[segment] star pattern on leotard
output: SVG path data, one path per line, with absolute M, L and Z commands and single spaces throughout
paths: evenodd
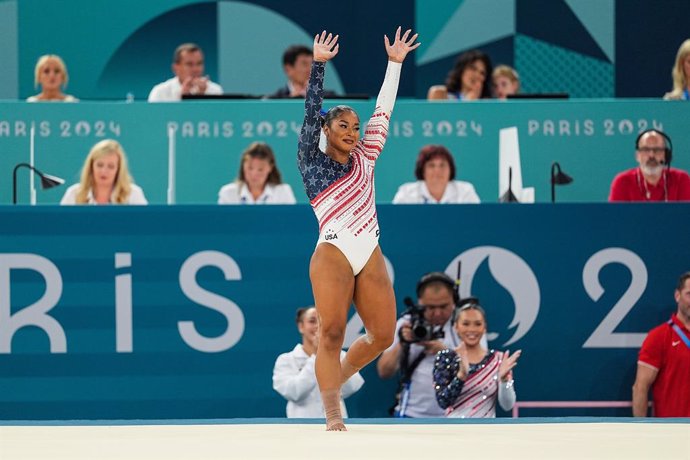
M 332 159 L 318 148 L 321 129 L 321 118 L 319 112 L 322 106 L 325 63 L 314 62 L 309 82 L 305 103 L 305 120 L 299 137 L 298 152 L 298 167 L 301 173 L 307 195 L 311 201 L 332 184 L 347 174 L 352 169 L 352 157 L 346 164 L 342 164 Z

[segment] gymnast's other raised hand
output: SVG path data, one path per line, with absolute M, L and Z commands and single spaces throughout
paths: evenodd
M 499 369 L 499 377 L 501 381 L 505 382 L 512 379 L 512 369 L 517 365 L 517 361 L 521 354 L 521 350 L 516 351 L 511 356 L 510 351 L 506 350 L 503 356 Z
M 457 377 L 464 382 L 469 374 L 469 355 L 465 343 L 461 341 L 458 347 L 455 348 L 455 351 L 459 359 L 459 367 Z
M 384 40 L 386 51 L 390 60 L 398 63 L 402 63 L 409 52 L 414 50 L 422 44 L 420 42 L 414 43 L 419 35 L 416 33 L 410 37 L 411 29 L 406 30 L 406 31 L 402 37 L 400 36 L 401 32 L 401 27 L 399 26 L 396 31 L 394 41 L 391 45 L 387 35 L 384 35 Z
M 328 61 L 337 55 L 339 48 L 338 40 L 339 36 L 337 35 L 334 36 L 330 33 L 328 33 L 324 30 L 320 35 L 318 34 L 315 36 L 313 48 L 313 60 L 319 62 L 326 62 Z

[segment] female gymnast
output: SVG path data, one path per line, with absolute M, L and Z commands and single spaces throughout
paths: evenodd
M 417 35 L 408 30 L 402 36 L 398 27 L 393 44 L 384 36 L 388 62 L 385 78 L 376 102 L 376 108 L 360 141 L 360 119 L 351 107 L 341 105 L 332 108 L 321 118 L 325 64 L 339 53 L 338 37 L 324 31 L 315 37 L 313 49 L 314 58 L 305 101 L 305 117 L 298 143 L 298 164 L 306 191 L 319 223 L 319 237 L 310 265 L 310 278 L 320 324 L 319 339 L 315 368 L 326 416 L 326 430 L 331 431 L 346 431 L 340 410 L 340 389 L 343 382 L 375 358 L 392 343 L 395 326 L 396 312 L 394 294 L 378 242 L 379 235 L 374 190 L 374 166 L 386 140 L 391 112 L 395 101 L 402 64 L 407 54 L 418 47 Z M 353 343 L 342 362 L 340 358 L 349 308 L 353 300 L 367 332 Z M 326 138 L 325 153 L 319 149 L 320 134 Z
M 513 381 L 512 369 L 516 366 L 521 350 L 516 351 L 511 355 L 508 351 L 502 352 L 485 349 L 480 342 L 487 329 L 484 310 L 477 303 L 469 303 L 460 308 L 454 326 L 462 342 L 455 350 L 449 349 L 438 352 L 435 359 L 433 378 L 437 401 L 440 407 L 446 409 L 447 417 L 470 418 L 494 418 L 497 401 L 504 410 L 510 410 L 514 405 L 516 397 Z

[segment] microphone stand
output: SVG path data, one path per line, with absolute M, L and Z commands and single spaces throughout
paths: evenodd
M 506 202 L 518 202 L 517 198 L 512 191 L 512 167 L 508 168 L 509 177 L 508 184 L 508 188 L 506 192 L 501 196 L 499 201 L 503 203 Z

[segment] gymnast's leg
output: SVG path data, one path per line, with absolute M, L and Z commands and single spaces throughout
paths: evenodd
M 354 301 L 357 311 L 363 322 L 366 334 L 358 338 L 349 349 L 341 365 L 342 369 L 342 383 L 346 381 L 357 371 L 375 359 L 378 355 L 392 344 L 396 321 L 396 312 L 394 292 L 386 269 L 385 262 L 381 249 L 377 246 L 364 268 L 355 278 Z
M 328 243 L 322 243 L 317 246 L 310 263 L 310 275 L 315 304 L 319 319 L 319 343 L 316 355 L 315 369 L 324 407 L 328 431 L 346 431 L 342 417 L 340 404 L 341 372 L 340 353 L 342 348 L 347 320 L 347 315 L 352 299 L 355 281 L 352 269 L 348 261 L 339 249 Z

